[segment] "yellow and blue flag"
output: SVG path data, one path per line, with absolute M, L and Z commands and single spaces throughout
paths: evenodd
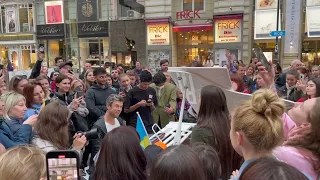
M 147 146 L 151 145 L 150 138 L 149 140 L 148 134 L 145 127 L 141 117 L 139 113 L 137 111 L 137 119 L 136 130 L 138 133 L 140 137 L 140 144 L 144 150 Z

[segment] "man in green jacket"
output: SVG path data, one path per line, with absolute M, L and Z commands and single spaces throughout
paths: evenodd
M 176 88 L 173 84 L 169 83 L 166 82 L 166 76 L 162 73 L 164 72 L 159 72 L 153 76 L 153 82 L 154 83 L 149 86 L 155 89 L 158 100 L 158 105 L 154 111 L 153 112 L 153 118 L 155 122 L 156 123 L 162 128 L 166 126 L 169 122 L 170 121 L 174 121 L 174 115 L 176 108 Z

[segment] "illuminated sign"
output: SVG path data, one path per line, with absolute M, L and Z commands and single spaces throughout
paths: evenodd
M 242 40 L 242 19 L 236 18 L 235 19 L 231 17 L 230 18 L 230 19 L 227 18 L 215 19 L 215 43 L 230 43 L 241 42 Z
M 170 43 L 170 28 L 169 24 L 152 24 L 147 26 L 147 35 L 148 45 L 169 45 Z
M 192 11 L 188 10 L 184 10 L 186 11 L 176 12 L 176 19 L 195 19 L 200 18 L 199 11 L 199 10 Z

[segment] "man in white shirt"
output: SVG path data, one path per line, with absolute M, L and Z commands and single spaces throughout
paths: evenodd
M 91 145 L 92 147 L 90 163 L 90 170 L 92 174 L 94 167 L 93 157 L 97 154 L 97 152 L 100 150 L 101 142 L 104 137 L 107 133 L 120 126 L 121 125 L 125 125 L 125 121 L 120 118 L 119 116 L 122 110 L 123 105 L 124 101 L 122 97 L 116 94 L 111 94 L 108 98 L 106 102 L 106 108 L 107 110 L 104 116 L 101 116 L 94 124 L 92 128 L 93 129 L 97 129 L 98 135 L 99 138 L 93 139 L 90 140 Z

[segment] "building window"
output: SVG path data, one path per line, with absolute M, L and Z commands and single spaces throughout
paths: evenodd
M 186 10 L 204 10 L 204 6 L 205 0 L 183 0 L 183 8 L 184 12 Z
M 34 24 L 33 23 L 33 13 L 34 15 L 33 8 L 33 4 L 29 4 L 25 3 L 27 4 L 19 4 L 11 5 L 1 6 L 1 14 L 0 18 L 1 24 L 1 29 L 0 33 L 11 33 L 28 32 L 33 31 Z

